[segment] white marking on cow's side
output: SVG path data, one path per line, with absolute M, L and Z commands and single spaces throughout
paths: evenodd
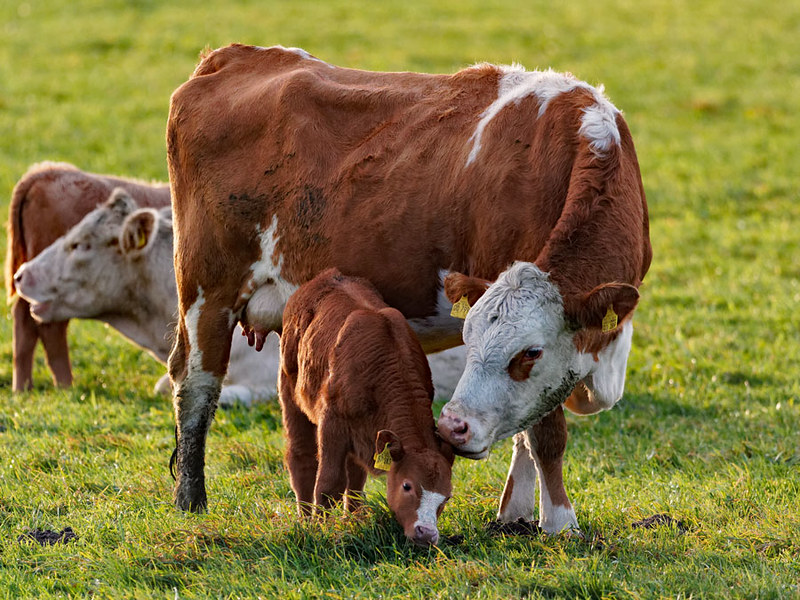
M 257 225 L 257 234 L 261 251 L 260 259 L 250 266 L 251 274 L 248 290 L 241 294 L 241 299 L 247 302 L 246 309 L 246 322 L 253 327 L 259 325 L 265 328 L 273 328 L 280 325 L 284 307 L 290 296 L 300 287 L 291 283 L 282 276 L 283 255 L 276 252 L 279 239 L 278 232 L 278 217 L 274 215 L 269 226 L 263 231 Z M 237 314 L 236 319 L 240 318 L 242 314 Z
M 414 524 L 414 527 L 421 526 L 436 528 L 437 522 L 437 511 L 445 500 L 445 496 L 439 493 L 425 490 L 423 487 L 419 507 L 417 511 L 417 519 Z
M 596 88 L 567 74 L 555 72 L 551 69 L 544 71 L 527 71 L 518 64 L 498 67 L 503 74 L 499 82 L 497 99 L 484 110 L 473 134 L 470 138 L 472 145 L 465 167 L 473 163 L 481 150 L 483 133 L 487 125 L 510 103 L 519 103 L 522 99 L 535 94 L 540 102 L 537 118 L 542 116 L 546 111 L 549 103 L 553 98 L 577 88 L 582 88 L 590 91 L 596 99 L 596 104 L 586 109 L 579 133 L 591 141 L 592 150 L 597 153 L 607 150 L 613 140 L 619 143 L 619 134 L 616 124 L 615 116 L 618 111 L 604 96 L 602 88 Z
M 186 378 L 179 384 L 175 399 L 181 398 L 181 427 L 185 430 L 196 429 L 206 407 L 203 400 L 209 396 L 218 397 L 221 386 L 221 379 L 213 374 L 204 370 L 202 364 L 203 352 L 199 346 L 198 329 L 202 306 L 205 302 L 202 288 L 198 287 L 198 296 L 184 316 L 184 323 L 189 340 L 189 348 Z

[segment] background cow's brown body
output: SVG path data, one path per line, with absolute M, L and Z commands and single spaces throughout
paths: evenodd
M 514 259 L 535 261 L 571 294 L 603 283 L 610 272 L 616 280 L 638 285 L 650 262 L 646 207 L 633 144 L 623 118 L 613 109 L 605 124 L 619 139 L 610 143 L 583 134 L 583 114 L 600 101 L 597 91 L 567 76 L 543 73 L 544 86 L 555 80 L 554 93 L 539 94 L 535 86 L 492 113 L 507 81 L 527 80 L 516 71 L 483 64 L 452 75 L 365 72 L 334 67 L 296 50 L 234 46 L 211 52 L 172 97 L 167 136 L 176 236 L 176 271 L 180 301 L 180 322 L 170 363 L 179 436 L 176 503 L 183 508 L 202 509 L 206 503 L 203 471 L 205 438 L 228 357 L 227 339 L 237 318 L 258 316 L 260 327 L 279 329 L 282 307 L 295 288 L 329 266 L 371 280 L 389 304 L 410 318 L 426 352 L 460 343 L 460 322 L 440 314 L 441 271 L 456 270 L 493 280 Z M 438 327 L 428 325 L 438 315 Z
M 383 445 L 389 442 L 393 461 L 387 477 L 387 501 L 408 537 L 418 543 L 436 543 L 436 515 L 450 494 L 450 468 L 453 452 L 436 437 L 431 405 L 433 390 L 428 362 L 412 330 L 400 312 L 387 306 L 372 285 L 365 280 L 342 276 L 336 269 L 328 269 L 303 286 L 292 296 L 284 311 L 279 384 L 287 444 L 286 455 L 292 483 L 301 512 L 309 512 L 313 503 L 327 508 L 347 494 L 349 508 L 356 507 L 368 473 L 381 474 L 373 465 L 372 455 L 383 450 Z M 438 501 L 428 516 L 419 517 L 420 506 L 433 494 L 438 494 Z
M 87 173 L 67 163 L 44 162 L 32 166 L 14 187 L 9 210 L 6 263 L 6 289 L 9 300 L 13 302 L 13 391 L 22 391 L 32 387 L 33 357 L 37 341 L 41 339 L 56 385 L 67 386 L 73 383 L 67 344 L 67 321 L 38 324 L 31 315 L 28 302 L 17 296 L 13 276 L 21 265 L 38 254 L 80 221 L 87 214 L 105 201 L 115 187 L 123 187 L 143 206 L 158 207 L 167 206 L 170 201 L 169 187 L 165 184 L 150 184 L 125 178 Z

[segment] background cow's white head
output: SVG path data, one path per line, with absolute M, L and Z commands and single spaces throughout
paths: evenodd
M 172 229 L 169 208 L 158 211 L 147 208 L 139 209 L 137 203 L 123 189 L 117 188 L 103 205 L 86 215 L 81 222 L 30 261 L 22 265 L 15 275 L 15 282 L 20 293 L 31 305 L 31 313 L 38 321 L 49 322 L 77 318 L 98 318 L 110 312 L 119 312 L 122 304 L 136 301 L 139 291 L 154 278 L 162 277 L 169 281 L 174 279 L 170 268 L 172 249 Z M 165 297 L 165 301 L 174 303 L 174 299 Z
M 602 389 L 601 409 L 612 405 L 621 395 L 632 330 L 629 321 L 623 326 L 623 321 L 631 314 L 638 300 L 638 291 L 632 285 L 611 283 L 598 286 L 579 298 L 571 298 L 567 303 L 549 276 L 532 263 L 517 262 L 492 283 L 458 274 L 450 274 L 445 283 L 446 294 L 454 302 L 466 295 L 472 306 L 465 320 L 463 337 L 467 350 L 467 364 L 451 400 L 443 409 L 439 421 L 439 433 L 455 447 L 457 453 L 470 458 L 484 458 L 493 443 L 533 425 L 566 400 L 579 382 L 585 384 L 590 394 Z M 601 350 L 585 351 L 584 339 L 607 335 L 607 344 Z M 610 308 L 616 314 L 618 322 L 603 335 L 603 320 Z

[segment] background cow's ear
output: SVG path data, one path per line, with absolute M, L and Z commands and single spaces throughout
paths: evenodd
M 134 258 L 142 255 L 150 250 L 155 240 L 158 226 L 158 216 L 156 212 L 150 209 L 141 209 L 130 215 L 123 223 L 119 238 L 119 245 L 124 255 Z
M 634 286 L 622 283 L 606 283 L 598 286 L 586 294 L 571 306 L 568 302 L 565 310 L 567 317 L 573 320 L 581 327 L 589 329 L 600 329 L 604 331 L 610 331 L 617 328 L 623 321 L 635 308 L 639 299 L 639 292 Z
M 138 209 L 138 204 L 128 193 L 124 188 L 119 187 L 114 189 L 105 204 L 106 207 L 118 216 L 121 220 Z
M 466 295 L 469 302 L 470 306 L 474 306 L 477 301 L 485 292 L 491 283 L 490 281 L 476 277 L 472 277 L 456 272 L 447 275 L 444 281 L 444 291 L 450 302 L 455 303 Z
M 388 444 L 390 454 L 393 462 L 397 462 L 401 460 L 405 454 L 402 443 L 396 434 L 389 430 L 380 430 L 377 435 L 376 440 L 376 454 L 381 453 Z

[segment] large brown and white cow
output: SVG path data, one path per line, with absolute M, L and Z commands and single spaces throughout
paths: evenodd
M 413 331 L 399 311 L 386 305 L 375 288 L 365 279 L 344 276 L 334 268 L 324 271 L 298 289 L 291 297 L 284 312 L 279 383 L 286 442 L 287 463 L 300 514 L 312 514 L 312 507 L 328 508 L 344 498 L 350 511 L 359 506 L 368 471 L 377 475 L 387 472 L 387 503 L 408 539 L 419 545 L 436 544 L 439 538 L 437 520 L 451 494 L 451 468 L 454 456 L 450 444 L 438 438 L 431 408 L 434 393 L 428 361 Z
M 15 185 L 10 203 L 7 230 L 7 248 L 5 268 L 6 292 L 12 307 L 13 329 L 13 391 L 18 392 L 30 389 L 33 384 L 33 359 L 37 342 L 41 339 L 54 382 L 60 386 L 71 386 L 72 376 L 67 341 L 68 321 L 37 322 L 31 315 L 29 302 L 18 296 L 14 276 L 22 264 L 36 256 L 80 221 L 88 213 L 107 200 L 113 189 L 122 186 L 143 207 L 164 207 L 170 204 L 169 186 L 165 184 L 152 184 L 126 178 L 85 172 L 68 163 L 42 162 L 31 166 Z
M 602 349 L 622 337 L 619 326 L 604 334 L 578 317 L 595 304 L 595 288 L 614 281 L 638 287 L 651 261 L 646 203 L 631 135 L 621 114 L 599 90 L 568 75 L 481 64 L 450 75 L 368 72 L 332 66 L 300 50 L 233 45 L 206 54 L 191 78 L 172 95 L 167 132 L 168 156 L 176 233 L 175 259 L 180 312 L 175 344 L 169 359 L 178 433 L 175 502 L 182 509 L 203 510 L 207 504 L 204 474 L 205 441 L 228 360 L 230 337 L 237 320 L 258 335 L 281 328 L 282 309 L 295 288 L 329 266 L 371 280 L 387 302 L 406 316 L 427 352 L 461 344 L 461 321 L 450 316 L 450 304 L 443 292 L 442 277 L 451 270 L 492 281 L 515 260 L 534 262 L 546 274 L 561 302 L 531 296 L 519 319 L 538 307 L 544 314 L 538 322 L 573 331 L 588 342 L 563 351 L 605 359 Z M 590 378 L 572 380 L 568 362 L 552 369 L 548 393 L 518 399 L 533 410 L 545 403 L 558 406 L 535 424 L 526 419 L 508 425 L 508 435 L 532 426 L 528 448 L 548 477 L 541 492 L 568 504 L 560 472 L 566 440 L 563 413 L 553 394 L 566 401 L 574 386 L 585 397 L 600 384 L 603 368 Z M 534 498 L 535 470 L 517 487 Z M 541 519 L 547 530 L 560 530 L 558 520 L 545 513 Z

